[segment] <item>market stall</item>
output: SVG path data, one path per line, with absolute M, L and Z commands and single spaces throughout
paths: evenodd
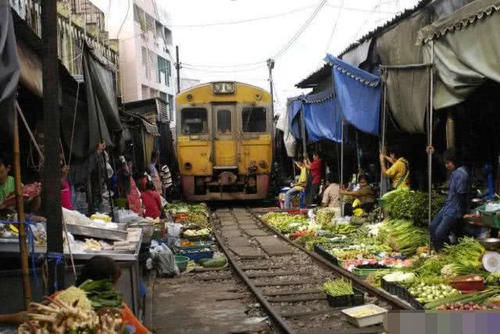
M 487 310 L 495 309 L 499 306 L 500 294 L 500 255 L 496 252 L 500 243 L 490 239 L 476 239 L 469 237 L 462 237 L 456 244 L 448 245 L 439 253 L 431 252 L 429 248 L 429 238 L 426 226 L 427 210 L 427 193 L 404 190 L 390 193 L 380 201 L 382 205 L 373 212 L 359 217 L 339 217 L 338 210 L 327 208 L 311 210 L 307 215 L 287 212 L 271 212 L 261 215 L 261 220 L 290 239 L 310 251 L 314 251 L 330 262 L 351 272 L 372 285 L 381 288 L 407 302 L 416 309 L 464 311 Z M 352 302 L 340 306 L 355 306 L 363 303 L 354 303 L 356 292 L 352 290 L 352 282 L 335 280 L 325 282 L 324 290 L 330 298 L 340 298 Z M 443 200 L 443 196 L 433 193 L 433 213 L 438 210 Z
M 71 264 L 66 267 L 66 286 L 73 284 L 81 268 L 88 260 L 97 255 L 110 257 L 118 263 L 122 271 L 122 275 L 116 286 L 123 295 L 123 299 L 138 316 L 144 311 L 141 299 L 140 284 L 141 273 L 139 263 L 139 253 L 145 236 L 141 227 L 131 227 L 139 223 L 148 223 L 142 218 L 136 216 L 135 220 L 130 218 L 127 223 L 114 223 L 109 216 L 97 214 L 89 218 L 76 211 L 63 209 L 64 225 L 64 255 L 59 258 L 55 254 L 53 260 L 58 261 L 59 265 Z M 45 277 L 44 269 L 37 266 L 39 258 L 47 257 L 46 242 L 46 223 L 30 223 L 28 229 L 28 248 L 30 252 L 30 271 L 32 279 L 33 300 L 40 300 L 46 293 L 42 287 Z M 14 263 L 19 257 L 19 241 L 17 237 L 17 230 L 14 224 L 0 224 L 0 257 L 4 263 Z M 0 272 L 3 282 L 14 289 L 22 290 L 19 280 L 21 273 L 14 265 L 12 269 L 4 265 L 4 269 Z M 14 299 L 7 291 L 14 291 L 7 288 L 5 297 L 13 302 L 0 305 L 0 313 L 16 312 L 23 309 L 22 295 L 17 293 Z

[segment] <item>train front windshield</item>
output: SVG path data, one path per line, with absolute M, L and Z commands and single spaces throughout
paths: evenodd
M 194 135 L 203 134 L 207 133 L 207 110 L 203 108 L 187 108 L 182 110 L 181 117 L 181 123 L 182 133 L 185 135 Z

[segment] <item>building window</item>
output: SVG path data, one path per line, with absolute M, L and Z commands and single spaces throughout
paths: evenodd
M 153 52 L 150 49 L 149 52 L 149 63 L 150 61 L 149 67 L 150 65 L 149 69 L 151 73 L 151 75 L 150 77 L 152 81 L 154 81 L 156 76 L 157 76 L 157 70 L 158 66 L 157 59 L 157 55 Z
M 150 77 L 150 66 L 148 54 L 148 50 L 144 47 L 142 47 L 142 61 L 143 69 L 145 73 L 145 76 L 148 80 Z
M 187 135 L 192 135 L 203 134 L 207 133 L 207 110 L 204 108 L 184 108 L 181 113 L 181 128 L 182 134 Z
M 168 60 L 166 60 L 167 76 L 166 81 L 166 85 L 169 86 L 170 86 L 170 80 L 172 72 L 171 69 L 171 62 Z
M 141 99 L 145 99 L 149 98 L 149 93 L 150 91 L 148 86 L 142 85 L 141 89 L 142 91 L 142 95 Z
M 167 60 L 159 56 L 158 57 L 158 68 L 157 77 L 158 83 L 165 84 L 163 85 L 169 86 L 168 77 L 168 67 Z
M 242 114 L 242 126 L 243 132 L 266 132 L 266 109 L 262 107 L 244 107 Z

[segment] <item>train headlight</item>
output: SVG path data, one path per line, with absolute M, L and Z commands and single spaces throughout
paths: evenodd
M 184 167 L 187 171 L 188 170 L 192 169 L 192 164 L 188 162 L 187 161 L 184 165 Z
M 266 161 L 262 160 L 260 161 L 259 162 L 259 167 L 262 169 L 267 169 L 268 167 L 268 165 Z

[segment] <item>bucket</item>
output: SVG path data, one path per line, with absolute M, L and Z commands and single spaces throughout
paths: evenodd
M 188 263 L 190 259 L 188 257 L 179 255 L 175 255 L 175 262 L 180 272 L 184 272 L 186 270 L 187 266 Z

